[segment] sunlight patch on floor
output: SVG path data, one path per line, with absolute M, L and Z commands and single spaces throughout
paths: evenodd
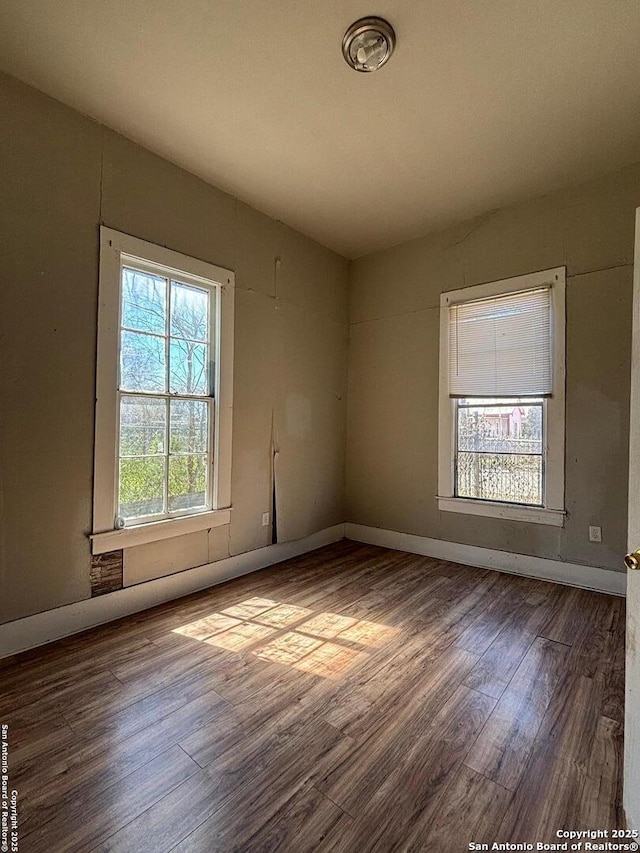
M 173 632 L 199 640 L 204 640 L 216 633 L 227 630 L 240 624 L 242 624 L 240 620 L 216 613 L 204 618 L 175 629 Z
M 281 605 L 267 612 L 255 617 L 255 621 L 279 628 L 284 628 L 294 623 L 311 614 L 313 611 L 303 608 L 290 605 Z
M 319 640 L 293 632 L 289 632 L 263 647 L 257 649 L 252 653 L 262 659 L 289 665 L 296 669 L 329 678 L 335 677 L 359 658 L 363 656 L 364 652 L 352 649 L 332 643 Z
M 175 629 L 173 633 L 233 652 L 247 651 L 263 660 L 277 663 L 326 678 L 335 678 L 369 652 L 372 647 L 378 646 L 390 639 L 397 631 L 392 627 L 375 622 L 328 612 L 317 613 L 310 609 L 259 597 L 255 597 Z
M 251 619 L 277 606 L 278 602 L 272 600 L 259 598 L 253 598 L 246 601 L 223 610 L 222 613 L 232 617 L 243 619 Z
M 214 635 L 204 640 L 206 644 L 213 645 L 231 651 L 241 651 L 256 643 L 265 639 L 275 633 L 275 629 L 264 626 L 245 623 L 240 624 L 222 633 Z

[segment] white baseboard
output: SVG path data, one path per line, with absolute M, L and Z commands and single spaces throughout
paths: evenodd
M 626 595 L 626 574 L 592 567 L 456 543 L 355 524 L 348 523 L 333 526 L 296 541 L 272 545 L 151 581 L 144 582 L 109 594 L 67 605 L 0 625 L 0 658 L 12 655 L 212 586 L 341 540 L 344 536 L 352 540 L 469 565 L 522 575 L 621 596 Z
M 107 594 L 57 608 L 0 625 L 0 658 L 12 655 L 154 606 L 201 590 L 316 549 L 344 538 L 344 524 L 339 524 L 294 541 L 272 545 L 154 580 L 141 583 Z
M 626 596 L 626 572 L 619 572 L 543 558 L 467 545 L 356 524 L 346 523 L 345 528 L 345 537 L 352 540 L 482 568 L 487 568 L 507 573 L 516 574 L 619 596 Z

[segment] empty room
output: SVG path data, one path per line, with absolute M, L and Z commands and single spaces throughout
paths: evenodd
M 478 850 L 631 851 L 640 848 L 640 6 L 635 0 L 389 0 L 385 2 L 284 0 L 2 0 L 0 18 L 0 853 L 334 853 L 459 853 Z

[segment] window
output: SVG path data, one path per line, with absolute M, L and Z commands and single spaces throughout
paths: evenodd
M 560 268 L 442 294 L 441 301 L 439 465 L 439 509 L 561 526 L 564 519 L 564 397 L 565 269 Z
M 93 553 L 97 553 L 227 523 L 230 516 L 230 478 L 234 278 L 231 272 L 102 227 L 101 232 L 100 297 L 99 310 Z

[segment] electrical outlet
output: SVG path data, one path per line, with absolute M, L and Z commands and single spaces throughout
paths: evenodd
M 262 515 L 262 526 L 266 527 L 267 526 L 269 525 L 270 521 L 270 512 L 264 512 Z
M 589 542 L 602 542 L 602 530 L 600 526 L 589 526 Z

